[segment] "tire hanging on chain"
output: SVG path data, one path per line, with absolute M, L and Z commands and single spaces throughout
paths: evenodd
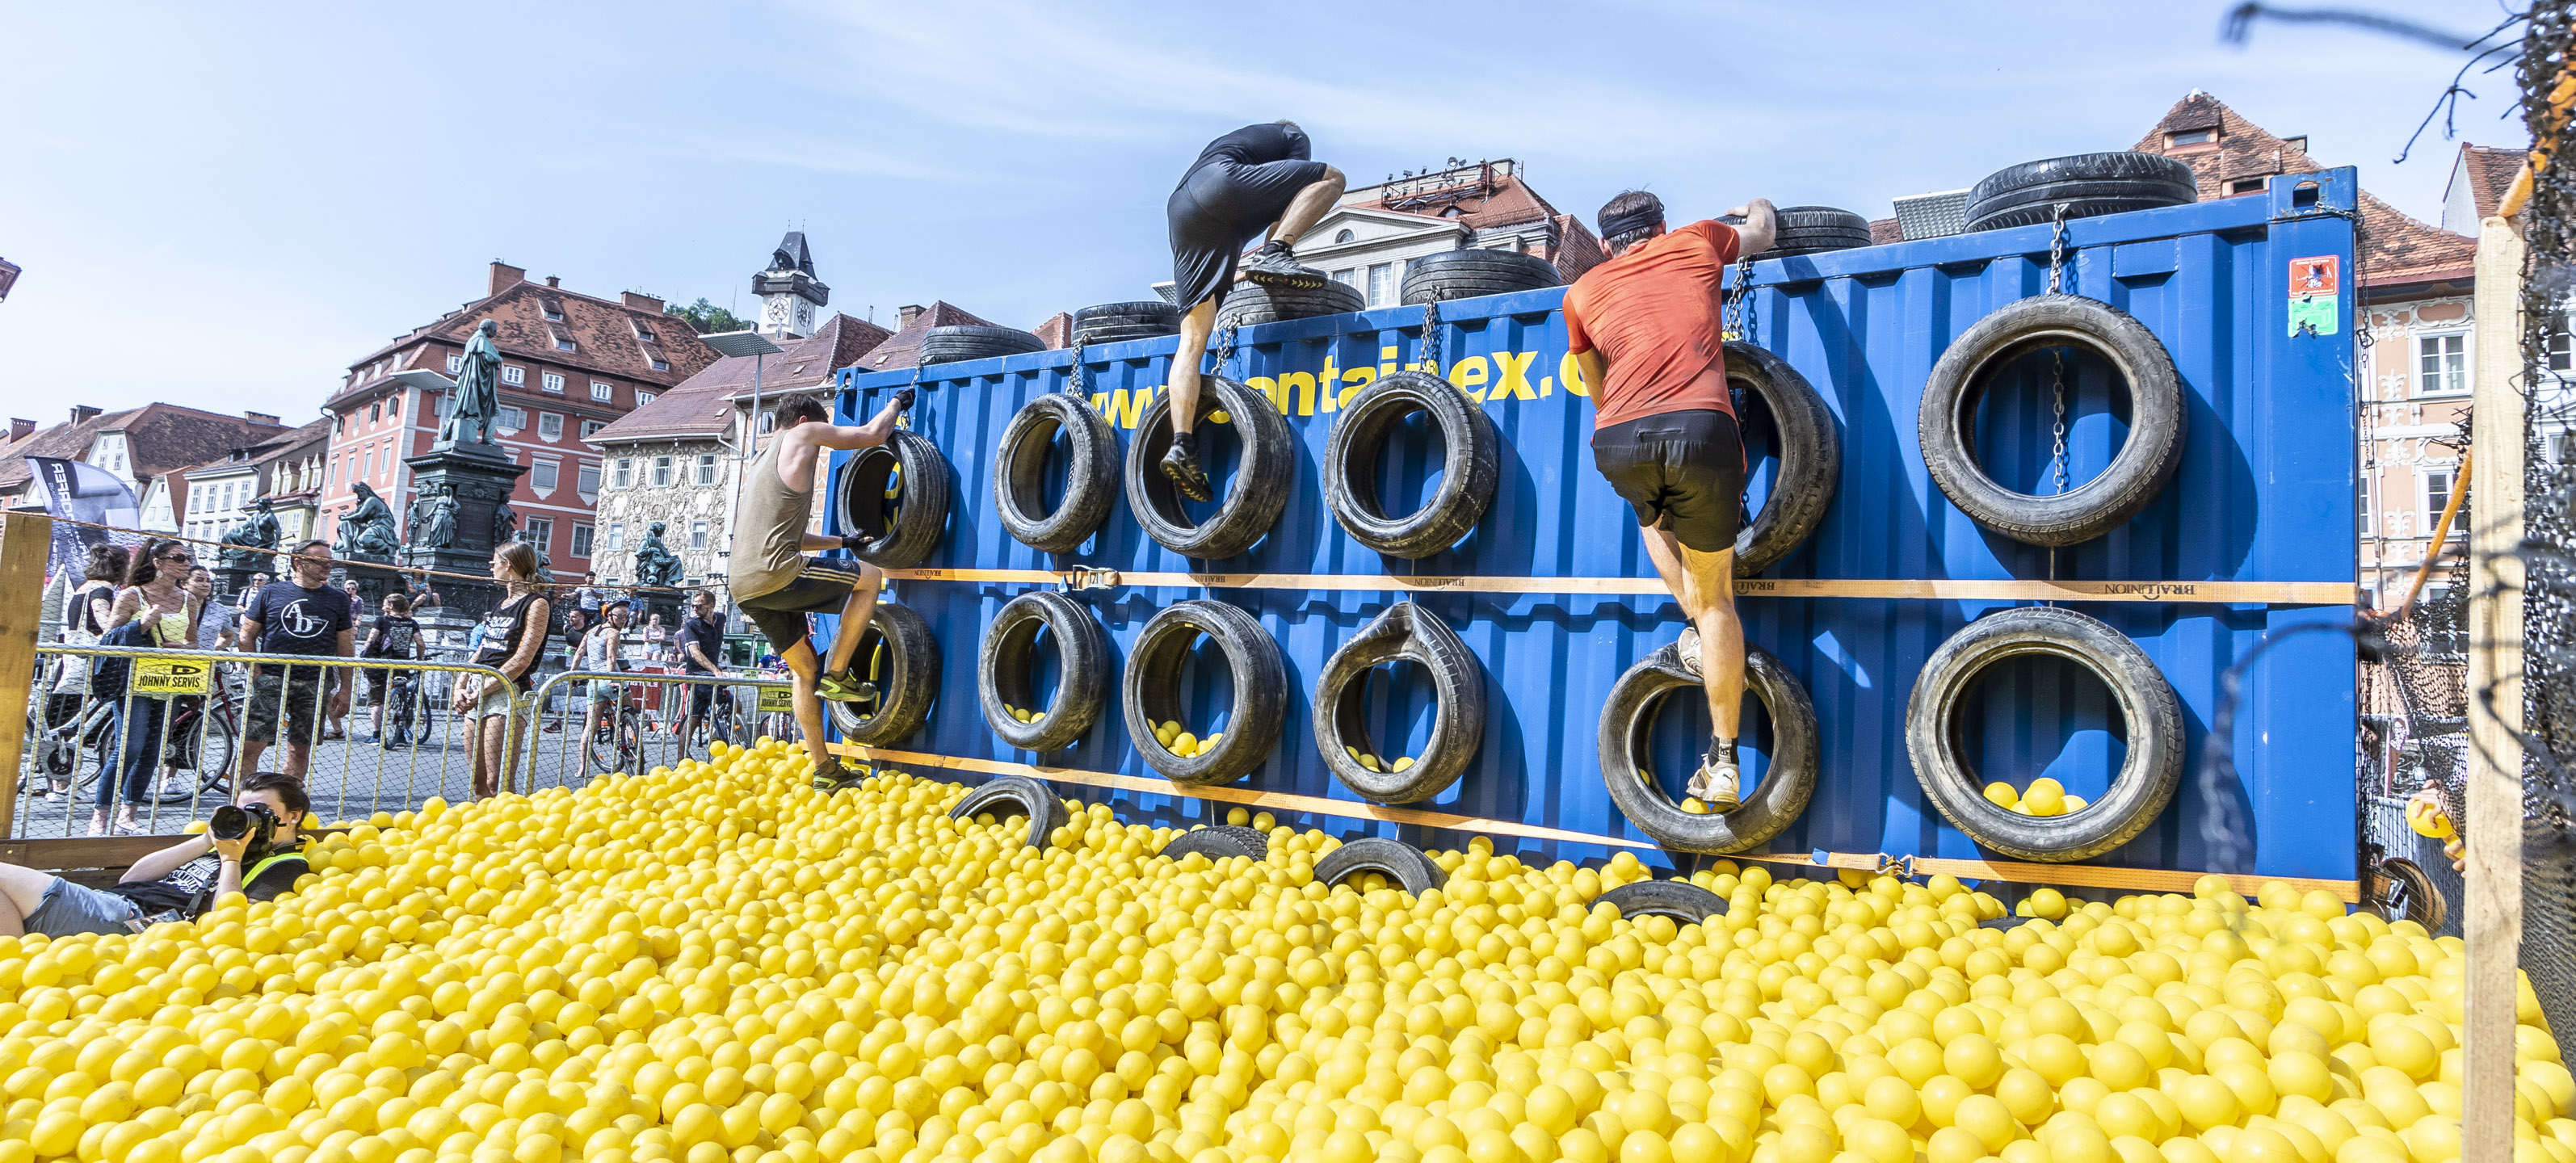
M 889 746 L 909 738 L 926 723 L 937 697 L 942 675 L 940 648 L 926 618 L 910 607 L 880 599 L 873 609 L 866 632 L 877 641 L 863 637 L 851 663 L 863 679 L 877 685 L 874 700 L 853 701 L 825 700 L 828 719 L 843 741 L 866 746 Z M 845 625 L 838 632 L 851 632 Z
M 1480 748 L 1486 720 L 1485 675 L 1475 655 L 1443 619 L 1414 603 L 1401 601 L 1389 607 L 1340 646 L 1327 661 L 1312 700 L 1314 737 L 1332 776 L 1363 798 L 1382 804 L 1412 803 L 1438 796 L 1460 778 Z M 1411 661 L 1428 671 L 1436 693 L 1434 719 L 1425 751 L 1396 771 L 1393 760 L 1380 758 L 1375 769 L 1363 762 L 1361 745 L 1370 742 L 1365 723 L 1365 679 L 1376 666 L 1398 660 Z
M 837 530 L 867 538 L 854 551 L 860 559 L 884 569 L 910 568 L 921 563 L 938 546 L 950 516 L 953 469 L 932 441 L 909 428 L 896 428 L 885 444 L 859 450 L 845 463 L 839 477 L 835 508 Z
M 1009 601 L 994 615 L 981 643 L 976 671 L 980 711 L 995 734 L 1017 749 L 1042 753 L 1058 751 L 1075 743 L 1098 721 L 1108 698 L 1111 650 L 1107 635 L 1090 609 L 1057 590 L 1031 590 Z M 1053 696 L 1044 707 L 1038 707 L 1032 677 L 1037 660 L 1037 635 L 1042 629 L 1050 635 L 1061 673 Z M 1018 719 L 1016 711 L 1033 712 L 1031 721 Z
M 1746 645 L 1746 689 L 1768 709 L 1773 729 L 1772 761 L 1759 782 L 1733 812 L 1686 813 L 1657 783 L 1650 754 L 1654 719 L 1666 696 L 1693 696 L 1704 690 L 1703 676 L 1683 667 L 1677 645 L 1668 642 L 1632 667 L 1615 682 L 1605 702 L 1598 725 L 1597 752 L 1601 773 L 1613 802 L 1639 830 L 1669 850 L 1708 854 L 1739 852 L 1768 841 L 1796 821 L 1813 796 L 1820 765 L 1819 735 L 1812 703 L 1803 685 L 1772 655 L 1758 647 Z
M 999 522 L 1013 538 L 1044 553 L 1073 553 L 1106 523 L 1118 493 L 1119 453 L 1117 438 L 1107 419 L 1078 395 L 1082 354 L 1077 348 L 1075 370 L 1069 391 L 1039 394 L 1012 416 L 997 445 L 992 475 L 994 501 Z M 1062 498 L 1052 511 L 1044 509 L 1047 459 L 1059 437 L 1066 456 Z
M 1791 554 L 1811 536 L 1832 509 L 1841 471 L 1841 442 L 1835 418 L 1820 393 L 1788 363 L 1766 349 L 1741 340 L 1724 344 L 1724 365 L 1729 385 L 1740 394 L 1761 398 L 1773 422 L 1778 466 L 1763 507 L 1742 525 L 1735 547 L 1734 574 L 1751 578 Z
M 1257 769 L 1275 749 L 1286 717 L 1288 679 L 1278 644 L 1251 614 L 1227 602 L 1190 598 L 1163 609 L 1148 620 L 1131 642 L 1121 683 L 1122 714 L 1134 747 L 1150 768 L 1174 782 L 1202 786 L 1229 783 Z M 1157 740 L 1156 725 L 1181 719 L 1179 680 L 1190 651 L 1201 634 L 1215 642 L 1226 659 L 1234 699 L 1215 746 L 1184 757 Z
M 1338 524 L 1357 541 L 1387 556 L 1415 560 L 1447 550 L 1471 532 L 1490 506 L 1499 477 L 1499 437 L 1487 412 L 1449 382 L 1423 371 L 1398 371 L 1381 377 L 1364 388 L 1329 432 L 1323 467 L 1326 502 Z M 1416 413 L 1427 415 L 1442 435 L 1443 450 L 1439 484 L 1433 496 L 1411 513 L 1387 514 L 1377 486 L 1385 447 L 1396 426 Z
M 1237 434 L 1241 452 L 1232 481 L 1217 500 L 1217 511 L 1204 520 L 1193 520 L 1159 462 L 1174 440 L 1169 392 L 1157 394 L 1140 417 L 1125 460 L 1124 483 L 1130 509 L 1147 536 L 1165 548 L 1191 558 L 1213 560 L 1237 556 L 1262 540 L 1279 520 L 1291 492 L 1298 458 L 1293 435 L 1267 395 L 1232 379 L 1213 374 L 1202 376 L 1196 430 L 1204 433 L 1214 414 L 1222 411 Z

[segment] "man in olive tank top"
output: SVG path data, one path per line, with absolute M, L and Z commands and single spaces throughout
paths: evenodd
M 814 769 L 813 786 L 826 792 L 856 786 L 860 774 L 842 763 L 827 750 L 821 698 L 854 702 L 874 692 L 851 673 L 851 660 L 873 610 L 884 571 L 862 561 L 805 557 L 806 550 L 852 549 L 865 539 L 807 533 L 816 484 L 829 461 L 823 450 L 856 450 L 882 445 L 890 438 L 897 416 L 913 404 L 914 389 L 905 388 L 864 426 L 833 426 L 820 402 L 802 398 L 780 408 L 777 432 L 747 469 L 727 581 L 737 603 L 770 642 L 791 671 L 795 716 Z M 818 656 L 810 640 L 807 614 L 836 612 L 841 620 L 827 662 Z

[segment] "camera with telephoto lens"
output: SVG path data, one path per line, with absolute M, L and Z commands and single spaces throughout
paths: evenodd
M 254 802 L 243 806 L 225 805 L 214 810 L 208 823 L 208 833 L 215 838 L 227 841 L 248 838 L 241 861 L 247 865 L 262 859 L 267 853 L 275 832 L 281 821 L 271 808 L 263 803 Z

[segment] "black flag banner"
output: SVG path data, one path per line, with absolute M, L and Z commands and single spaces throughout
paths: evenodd
M 132 548 L 142 543 L 139 528 L 140 504 L 134 492 L 125 482 L 105 470 L 84 462 L 59 458 L 30 457 L 26 459 L 49 516 L 56 518 L 48 573 L 67 573 L 75 586 L 86 580 L 83 574 L 90 546 L 105 543 Z

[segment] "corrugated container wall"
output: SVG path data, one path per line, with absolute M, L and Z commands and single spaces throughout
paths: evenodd
M 2105 537 L 2051 553 L 1980 530 L 1933 486 L 1917 443 L 1916 410 L 1927 375 L 1952 339 L 1993 310 L 2047 290 L 2052 229 L 2039 226 L 1758 262 L 1753 338 L 1805 374 L 1836 413 L 1844 446 L 1838 494 L 1820 530 L 1765 578 L 1952 580 L 2075 579 L 2167 584 L 2159 600 L 2076 603 L 2139 643 L 2180 696 L 2190 758 L 2181 791 L 2153 828 L 2096 864 L 2352 880 L 2354 873 L 2354 667 L 2348 638 L 2310 633 L 2266 654 L 2245 676 L 2232 779 L 2204 779 L 2199 760 L 2225 672 L 2264 639 L 2296 625 L 2349 620 L 2349 606 L 2194 602 L 2193 582 L 2353 582 L 2355 538 L 2350 297 L 2304 331 L 2289 319 L 2291 260 L 2332 255 L 2351 271 L 2354 174 L 2337 169 L 2254 196 L 2068 223 L 2065 289 L 2119 306 L 2149 327 L 2173 356 L 2187 399 L 2187 440 L 2178 472 L 2146 511 Z M 1320 464 L 1338 409 L 1370 376 L 1419 361 L 1423 310 L 1408 306 L 1244 328 L 1228 374 L 1273 393 L 1299 443 L 1294 479 L 1247 484 L 1289 490 L 1285 515 L 1258 546 L 1223 562 L 1187 561 L 1144 538 L 1122 497 L 1103 530 L 1076 554 L 1054 558 L 1013 541 L 996 519 L 989 473 L 1002 427 L 1036 394 L 1064 390 L 1073 354 L 1064 350 L 927 368 L 915 423 L 953 462 L 956 504 L 929 568 L 1551 578 L 1652 577 L 1631 513 L 1593 468 L 1590 401 L 1575 382 L 1556 289 L 1441 304 L 1443 373 L 1484 406 L 1504 438 L 1500 488 L 1477 530 L 1453 549 L 1414 563 L 1382 558 L 1346 536 L 1323 503 Z M 1606 796 L 1595 751 L 1596 719 L 1614 679 L 1681 629 L 1677 608 L 1659 597 L 1413 593 L 1469 643 L 1487 671 L 1489 718 L 1474 766 L 1427 810 L 1517 825 L 1497 846 L 1583 860 L 1645 841 Z M 1930 653 L 2000 601 L 1765 596 L 1754 582 L 1739 601 L 1750 639 L 1783 660 L 1813 695 L 1823 766 L 1812 804 L 1768 849 L 1975 858 L 1987 855 L 1928 806 L 1904 747 L 1908 693 Z M 892 592 L 934 626 L 947 664 L 932 721 L 880 762 L 915 767 L 944 756 L 968 779 L 1001 763 L 1062 768 L 1061 790 L 1113 801 L 1126 818 L 1203 822 L 1230 806 L 1103 775 L 1154 778 L 1121 727 L 1115 689 L 1101 723 L 1065 753 L 1031 756 L 1000 743 L 978 713 L 973 665 L 987 620 L 1027 584 L 899 579 Z M 1287 730 L 1270 761 L 1240 787 L 1339 800 L 1334 814 L 1282 813 L 1287 822 L 1455 846 L 1462 836 L 1381 820 L 1327 773 L 1309 730 L 1312 684 L 1333 649 L 1405 593 L 1354 589 L 1119 587 L 1078 589 L 1121 652 L 1145 620 L 1177 599 L 1211 596 L 1251 611 L 1283 647 L 1292 688 Z M 2099 795 L 2125 751 L 2103 688 L 2067 668 L 2031 660 L 1990 671 L 1961 735 L 1984 777 L 2022 783 L 2048 773 L 2081 795 Z M 2054 404 L 2042 363 L 2008 368 L 1977 423 L 1980 453 L 1999 482 L 2047 493 Z M 1130 440 L 1137 411 L 1165 382 L 1172 339 L 1089 348 L 1082 390 Z M 2066 367 L 2069 469 L 2078 483 L 2107 463 L 2125 430 L 2127 403 L 2103 369 L 2079 360 Z M 1668 698 L 1655 749 L 1662 781 L 1676 791 L 1707 730 L 1705 710 Z M 1398 689 L 1372 703 L 1372 732 L 1390 759 L 1420 744 L 1430 721 L 1421 691 Z M 842 372 L 839 413 L 855 424 L 915 374 Z M 1192 691 L 1193 731 L 1220 727 L 1223 691 Z M 1397 470 L 1399 494 L 1419 496 L 1421 471 Z M 1769 476 L 1757 463 L 1751 497 L 1758 504 Z M 1602 839 L 1530 838 L 1540 828 Z

